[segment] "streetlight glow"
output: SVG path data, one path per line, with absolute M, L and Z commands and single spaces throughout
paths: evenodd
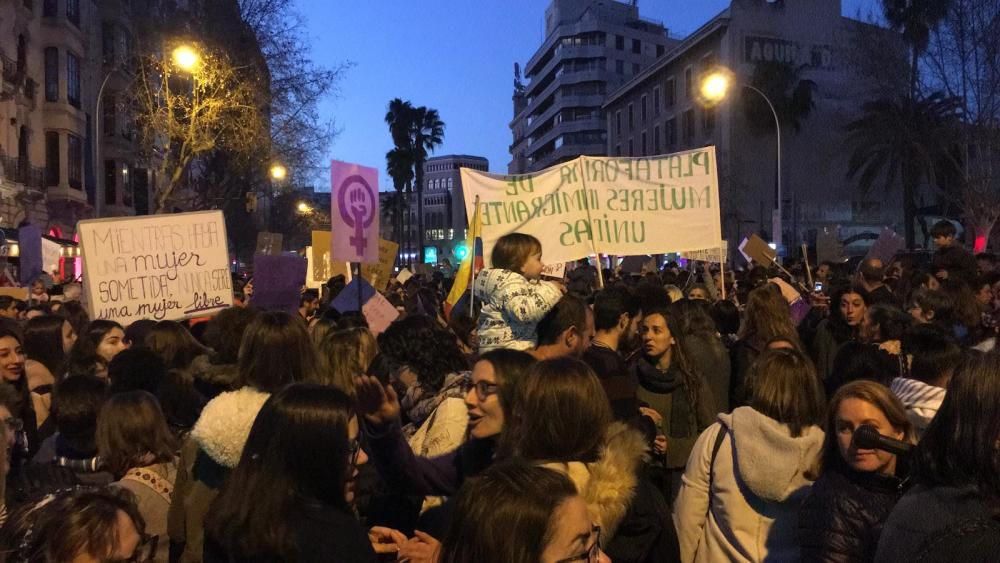
M 313 211 L 312 207 L 306 202 L 298 202 L 297 208 L 298 212 L 304 214 L 308 214 Z
M 703 81 L 701 87 L 701 93 L 706 101 L 719 102 L 724 99 L 727 94 L 730 84 L 729 78 L 720 72 L 716 72 L 707 76 Z
M 200 56 L 194 48 L 188 45 L 180 45 L 173 50 L 172 57 L 173 63 L 183 70 L 190 72 L 197 66 L 200 61 Z
M 287 175 L 287 169 L 283 165 L 279 164 L 275 164 L 270 167 L 270 174 L 272 179 L 280 181 L 285 179 Z

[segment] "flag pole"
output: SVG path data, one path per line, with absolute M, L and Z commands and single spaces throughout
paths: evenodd
M 474 201 L 474 213 L 472 218 L 470 218 L 470 223 L 469 227 L 472 232 L 472 248 L 467 250 L 471 253 L 470 268 L 470 281 L 469 290 L 470 294 L 469 307 L 469 314 L 470 318 L 474 318 L 474 287 L 476 276 L 476 239 L 482 233 L 476 233 L 476 225 L 480 222 L 475 220 L 480 211 L 480 196 L 476 195 Z

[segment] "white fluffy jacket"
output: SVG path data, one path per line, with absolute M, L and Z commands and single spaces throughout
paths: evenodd
M 227 468 L 234 468 L 238 464 L 255 418 L 270 395 L 249 387 L 245 387 L 238 390 L 220 394 L 206 405 L 192 431 L 191 435 L 201 449 L 216 462 Z
M 824 432 L 817 425 L 804 429 L 801 436 L 792 438 L 788 427 L 748 407 L 739 407 L 730 414 L 719 414 L 718 421 L 703 432 L 694 446 L 688 461 L 674 509 L 674 519 L 680 544 L 682 562 L 771 562 L 798 561 L 800 557 L 797 536 L 799 506 L 813 483 L 804 476 L 814 465 L 822 451 Z M 711 457 L 718 433 L 725 429 L 729 430 L 718 451 L 714 466 L 714 477 L 710 477 Z
M 890 386 L 891 390 L 905 407 L 907 416 L 913 424 L 918 438 L 921 438 L 932 420 L 937 413 L 946 395 L 946 389 L 927 384 L 921 381 L 907 378 L 897 377 L 892 380 Z
M 479 349 L 480 353 L 499 348 L 526 350 L 534 348 L 537 342 L 536 324 L 555 306 L 563 294 L 554 283 L 542 281 L 530 281 L 519 273 L 501 269 L 488 269 L 482 271 L 476 279 L 473 289 L 475 298 L 483 303 L 479 319 L 478 329 Z
M 635 494 L 639 466 L 646 458 L 648 447 L 642 434 L 622 423 L 614 423 L 608 429 L 601 457 L 595 462 L 587 464 L 581 462 L 549 463 L 543 466 L 566 474 L 573 482 L 586 503 L 591 516 L 602 529 L 602 538 L 612 538 L 627 512 Z

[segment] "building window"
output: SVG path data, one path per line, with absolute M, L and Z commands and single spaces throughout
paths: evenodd
M 641 153 L 642 157 L 647 155 L 647 136 L 644 130 L 641 134 L 641 142 L 640 140 Z
M 620 136 L 622 128 L 622 119 L 621 110 L 617 110 L 615 116 L 616 124 L 615 126 L 616 136 Z
M 628 144 L 628 155 L 626 156 L 634 156 L 634 144 L 632 139 L 629 139 Z
M 653 116 L 658 117 L 660 113 L 660 88 L 656 86 L 653 90 Z
M 633 63 L 632 66 L 632 75 L 636 75 L 639 74 L 640 70 L 640 64 L 638 63 Z
M 619 144 L 618 143 L 615 147 L 615 156 L 621 156 L 621 145 Z
M 105 65 L 109 65 L 113 64 L 115 56 L 115 24 L 111 22 L 103 22 L 102 27 L 102 46 L 103 62 Z
M 127 163 L 123 163 L 122 168 L 122 175 L 123 179 L 122 186 L 122 204 L 125 206 L 132 206 L 132 177 L 130 165 Z
M 628 127 L 630 133 L 634 126 L 634 107 L 632 103 L 629 103 L 628 108 Z
M 615 45 L 617 50 L 624 50 L 624 37 L 616 34 L 615 39 Z
M 667 80 L 665 84 L 664 95 L 664 106 L 669 109 L 675 105 L 676 95 L 676 88 L 675 79 L 672 77 Z
M 657 155 L 661 153 L 660 134 L 660 126 L 655 126 L 653 130 L 653 152 Z
M 60 157 L 59 132 L 47 131 L 45 134 L 45 182 L 46 186 L 58 186 L 60 178 Z
M 668 150 L 675 148 L 677 143 L 676 120 L 674 117 L 665 122 L 665 144 Z
M 79 27 L 80 21 L 80 9 L 79 0 L 66 0 L 66 16 L 69 21 Z
M 112 137 L 116 135 L 116 109 L 117 101 L 115 92 L 109 92 L 103 96 L 101 101 L 102 107 L 102 112 L 101 119 L 104 121 L 102 127 L 104 136 L 108 137 Z
M 68 182 L 70 186 L 75 189 L 82 189 L 82 175 L 83 163 L 82 142 L 81 138 L 70 133 L 67 137 L 68 156 L 67 160 L 68 164 Z
M 54 47 L 48 47 L 44 49 L 45 69 L 45 83 L 46 101 L 55 102 L 59 100 L 59 64 L 58 60 L 59 56 L 58 49 Z
M 702 118 L 703 133 L 708 134 L 714 130 L 716 122 L 716 112 L 715 108 L 704 108 Z
M 79 58 L 70 52 L 67 52 L 67 101 L 75 107 L 80 108 L 80 65 Z
M 617 75 L 623 75 L 624 73 L 624 61 L 620 60 L 615 61 L 616 65 L 615 70 Z
M 632 48 L 631 50 L 633 54 L 641 54 L 642 50 L 641 49 L 641 41 L 638 39 L 633 39 L 632 42 Z
M 647 95 L 643 94 L 641 97 L 640 108 L 640 119 L 641 123 L 645 123 L 647 119 Z
M 117 202 L 116 193 L 118 171 L 114 160 L 105 160 L 104 163 L 105 189 L 105 203 L 109 205 L 113 205 Z
M 44 0 L 43 5 L 43 17 L 56 17 L 57 15 L 58 0 Z
M 685 81 L 685 99 L 690 99 L 692 95 L 693 89 L 692 74 L 692 70 L 690 66 L 685 69 L 684 73 Z
M 694 136 L 694 111 L 690 109 L 684 112 L 683 117 L 683 142 L 687 145 L 693 142 Z
M 665 46 L 663 45 L 656 45 L 656 56 L 658 57 L 662 56 L 665 52 Z

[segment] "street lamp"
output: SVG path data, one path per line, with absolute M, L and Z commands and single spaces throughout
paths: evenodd
M 277 181 L 281 181 L 285 179 L 287 175 L 287 170 L 285 166 L 279 163 L 276 163 L 271 166 L 269 170 L 271 178 Z
M 298 203 L 297 207 L 297 211 L 302 214 L 308 214 L 312 213 L 313 209 L 307 202 L 302 201 Z
M 775 121 L 777 144 L 777 193 L 776 204 L 772 214 L 772 240 L 779 248 L 782 243 L 782 221 L 781 142 L 781 130 L 779 117 L 772 102 L 763 91 L 749 84 L 739 83 L 738 85 L 754 92 L 762 97 L 770 109 Z M 715 105 L 721 103 L 725 98 L 734 78 L 733 72 L 723 67 L 718 67 L 704 74 L 699 89 L 701 101 L 709 105 Z
M 192 47 L 185 44 L 181 44 L 174 48 L 172 52 L 172 60 L 177 67 L 187 72 L 192 72 L 199 63 L 201 58 L 198 52 Z

